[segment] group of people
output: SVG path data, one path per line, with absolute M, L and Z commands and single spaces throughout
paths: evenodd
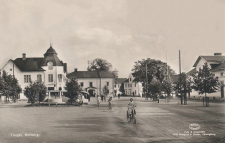
M 79 94 L 76 100 L 76 102 L 80 105 L 78 106 L 82 106 L 83 103 L 83 99 L 85 99 L 84 95 L 80 94 Z

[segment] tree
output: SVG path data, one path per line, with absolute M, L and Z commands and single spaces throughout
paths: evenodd
M 220 83 L 217 76 L 216 78 L 210 71 L 210 69 L 207 63 L 206 63 L 202 66 L 204 67 L 195 73 L 197 74 L 193 74 L 193 89 L 197 90 L 199 94 L 205 94 L 205 100 L 206 98 L 206 94 L 208 94 L 213 93 L 217 91 L 220 85 Z M 204 105 L 204 98 L 203 100 L 203 107 Z M 207 104 L 206 105 L 207 107 Z
M 101 79 L 100 72 L 102 71 L 106 71 L 111 72 L 114 76 L 115 79 L 118 75 L 118 71 L 115 69 L 116 70 L 112 70 L 112 64 L 105 60 L 103 59 L 97 58 L 92 62 L 91 63 L 89 67 L 88 65 L 88 71 L 96 71 L 100 81 L 100 86 L 99 84 L 100 88 L 99 86 L 100 96 L 101 94 L 101 89 L 102 91 L 101 84 Z
M 17 98 L 18 100 L 18 96 L 22 91 L 22 89 L 18 83 L 18 80 L 14 77 L 12 80 L 11 85 L 12 89 L 11 87 L 11 92 L 10 96 L 11 96 L 14 102 L 16 102 Z
M 156 78 L 153 80 L 157 80 L 158 81 L 157 84 L 161 83 L 160 84 L 160 89 L 162 85 L 161 85 L 165 79 L 171 75 L 175 74 L 174 70 L 173 70 L 165 63 L 159 60 L 152 59 L 148 58 L 149 59 L 142 59 L 141 61 L 137 61 L 132 70 L 133 71 L 133 75 L 138 81 L 143 82 L 143 86 L 146 87 L 142 90 L 147 92 L 146 86 L 151 83 L 151 85 L 147 87 L 151 87 L 150 89 L 154 90 L 152 87 L 153 87 L 155 83 L 156 85 L 156 81 L 153 81 L 152 83 L 153 78 Z M 155 92 L 153 91 L 148 91 L 148 92 L 153 93 Z M 147 71 L 147 75 L 146 73 Z
M 120 87 L 119 89 L 120 93 L 121 91 L 123 95 L 125 93 L 124 86 L 124 82 L 122 82 Z
M 65 88 L 67 91 L 68 92 L 64 95 L 69 98 L 68 103 L 71 104 L 75 102 L 76 100 L 76 99 L 80 93 L 81 89 L 79 86 L 78 81 L 75 79 L 73 78 L 71 79 L 66 82 L 66 86 Z
M 106 84 L 103 88 L 103 93 L 106 97 L 107 94 L 109 94 L 109 89 L 107 85 Z
M 106 71 L 111 72 L 114 76 L 116 79 L 118 76 L 118 70 L 116 69 L 113 70 L 112 68 L 112 64 L 105 60 L 105 59 L 95 58 L 97 59 L 93 60 L 93 63 L 92 61 L 89 67 L 88 66 L 88 71 L 98 71 L 98 72 L 102 71 Z
M 88 66 L 88 71 L 110 71 L 112 67 L 111 63 L 110 63 L 103 59 L 97 58 L 92 62 L 91 63 L 89 68 Z
M 154 76 L 151 82 L 150 82 L 148 86 L 148 90 L 154 99 L 155 98 L 156 98 L 161 95 L 162 89 L 162 83 L 155 77 Z
M 24 90 L 24 94 L 28 99 L 31 102 L 32 106 L 35 102 L 39 101 L 39 105 L 40 103 L 40 102 L 44 101 L 44 100 L 47 95 L 46 96 L 47 88 L 44 84 L 45 83 L 39 82 L 32 82 L 27 86 L 26 86 Z
M 170 98 L 170 94 L 172 93 L 173 89 L 172 81 L 171 81 L 170 77 L 167 77 L 162 83 L 162 90 L 168 95 L 166 96 Z
M 186 104 L 187 98 L 187 93 L 191 94 L 190 93 L 192 90 L 192 81 L 190 77 L 188 77 L 184 72 L 180 74 L 178 80 L 178 81 L 175 87 L 174 88 L 181 94 L 180 99 L 181 97 L 181 103 L 182 105 L 184 100 L 185 103 L 183 104 Z
M 8 75 L 5 70 L 3 70 L 3 74 L 0 82 L 1 86 L 0 84 L 1 91 L 3 96 L 6 96 L 7 101 L 9 101 L 10 96 L 12 98 L 15 103 L 18 98 L 18 96 L 22 91 L 22 90 L 18 83 L 18 80 L 14 77 L 12 75 Z

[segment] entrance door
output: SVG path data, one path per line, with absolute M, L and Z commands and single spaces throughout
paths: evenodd
M 94 93 L 93 90 L 88 90 L 89 95 L 92 97 L 94 97 Z

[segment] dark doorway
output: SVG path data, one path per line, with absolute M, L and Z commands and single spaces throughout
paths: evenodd
M 94 91 L 92 90 L 88 90 L 89 95 L 92 97 L 94 97 Z

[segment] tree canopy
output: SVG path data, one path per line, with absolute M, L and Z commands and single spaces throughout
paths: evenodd
M 217 76 L 216 78 L 210 71 L 210 69 L 207 63 L 206 62 L 203 66 L 203 68 L 196 72 L 197 73 L 192 75 L 193 77 L 193 89 L 197 90 L 199 93 L 200 94 L 204 94 L 204 92 L 206 97 L 206 93 L 213 93 L 217 91 L 220 85 L 220 83 Z
M 173 88 L 172 82 L 170 77 L 167 77 L 162 83 L 162 90 L 168 95 L 166 96 L 170 96 L 171 92 L 172 94 Z
M 80 93 L 81 89 L 79 86 L 78 81 L 75 79 L 73 78 L 71 79 L 66 82 L 66 86 L 65 88 L 67 91 L 68 92 L 64 95 L 69 98 L 68 103 L 71 104 L 75 102 L 76 100 L 76 99 Z
M 114 75 L 115 79 L 118 75 L 118 71 L 116 69 L 112 70 L 112 64 L 105 60 L 106 59 L 96 58 L 96 59 L 92 61 L 94 62 L 91 62 L 88 68 L 88 71 L 98 71 L 98 72 L 102 71 L 106 71 L 110 72 Z
M 159 60 L 152 59 L 148 58 L 147 60 L 143 59 L 140 61 L 135 62 L 135 64 L 132 70 L 135 78 L 139 80 L 138 81 L 142 82 L 146 82 L 146 63 L 147 65 L 147 75 L 148 83 L 150 83 L 154 77 L 162 83 L 165 79 L 168 72 L 168 75 L 170 75 L 175 74 L 174 70 L 173 70 L 165 63 Z M 167 70 L 168 68 L 168 71 Z
M 180 92 L 182 94 L 186 93 L 190 93 L 192 91 L 192 87 L 193 83 L 192 79 L 183 72 L 182 71 L 181 75 L 179 75 L 178 81 L 175 87 L 173 87 L 179 91 L 177 92 Z
M 40 102 L 44 101 L 44 100 L 47 95 L 46 96 L 47 88 L 44 84 L 45 83 L 39 82 L 32 82 L 27 86 L 26 86 L 24 90 L 24 94 L 28 99 L 31 103 L 32 104 L 36 102 L 37 100 L 40 104 Z
M 154 76 L 152 80 L 148 85 L 148 92 L 154 97 L 158 97 L 156 96 L 161 95 L 162 89 L 162 83 L 155 77 Z
M 3 73 L 1 78 L 0 79 L 0 89 L 3 96 L 7 96 L 6 97 L 8 100 L 10 96 L 12 98 L 15 103 L 16 99 L 18 99 L 18 95 L 22 92 L 22 90 L 19 84 L 18 85 L 18 80 L 14 77 L 13 76 L 8 74 L 3 70 Z

